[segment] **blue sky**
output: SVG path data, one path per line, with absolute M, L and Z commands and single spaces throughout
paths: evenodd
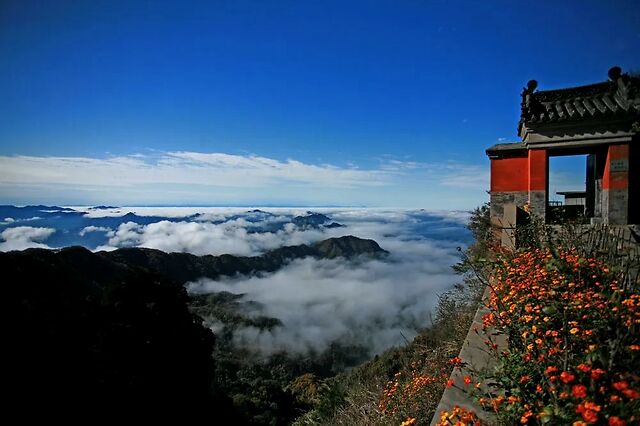
M 0 203 L 263 205 L 352 205 L 439 208 L 470 208 L 486 200 L 489 167 L 483 150 L 497 141 L 515 140 L 521 89 L 528 79 L 537 78 L 540 90 L 603 81 L 610 66 L 619 65 L 625 70 L 640 70 L 640 3 L 635 1 L 343 1 L 17 1 L 1 1 L 0 10 Z

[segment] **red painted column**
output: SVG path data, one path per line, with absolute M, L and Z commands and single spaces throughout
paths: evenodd
M 629 200 L 629 144 L 621 144 L 608 146 L 607 160 L 605 166 L 602 184 L 603 192 L 602 205 L 604 224 L 621 225 L 628 223 Z
M 491 221 L 495 237 L 507 247 L 514 247 L 515 243 L 514 229 L 517 219 L 517 207 L 522 208 L 528 200 L 528 159 L 525 152 L 511 153 L 505 156 L 491 158 L 490 207 Z
M 530 213 L 544 219 L 546 215 L 548 179 L 548 152 L 544 149 L 528 150 L 528 198 Z

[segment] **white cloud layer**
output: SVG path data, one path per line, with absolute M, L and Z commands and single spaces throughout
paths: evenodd
M 84 236 L 88 233 L 95 232 L 103 232 L 108 236 L 112 237 L 114 233 L 112 229 L 108 227 L 94 226 L 88 226 L 84 228 L 77 235 Z
M 435 218 L 431 231 L 440 228 L 443 232 L 450 228 L 459 231 L 460 225 L 466 223 L 469 213 L 460 211 L 430 212 L 420 212 L 396 209 L 313 209 L 326 214 L 347 227 L 325 229 L 301 229 L 290 223 L 286 223 L 282 229 L 271 232 L 251 232 L 251 230 L 273 223 L 288 222 L 292 216 L 304 214 L 305 209 L 266 209 L 274 215 L 256 224 L 252 223 L 241 217 L 219 223 L 210 222 L 226 219 L 237 214 L 246 213 L 246 210 L 209 208 L 205 213 L 191 221 L 174 222 L 165 220 L 146 225 L 142 225 L 132 222 L 123 223 L 115 230 L 107 233 L 109 239 L 107 244 L 97 248 L 97 250 L 112 250 L 122 247 L 142 247 L 158 249 L 167 252 L 186 252 L 198 255 L 211 255 L 230 254 L 244 256 L 255 256 L 275 248 L 291 245 L 308 244 L 328 238 L 349 235 L 373 239 L 394 246 L 404 239 L 416 239 L 411 227 L 421 221 L 413 215 L 421 214 Z M 162 216 L 167 212 L 169 218 L 173 209 L 152 208 L 149 213 Z M 452 244 L 461 245 L 455 232 L 448 237 Z M 180 208 L 179 212 L 191 214 L 205 209 L 190 209 Z M 134 208 L 130 209 L 140 213 L 150 210 Z M 129 209 L 121 209 L 120 215 L 125 214 Z M 110 216 L 110 212 L 106 210 L 105 215 Z
M 375 260 L 355 264 L 341 259 L 329 260 L 304 259 L 295 261 L 275 273 L 264 276 L 230 278 L 214 281 L 206 279 L 190 284 L 190 291 L 201 293 L 224 291 L 245 295 L 243 300 L 259 302 L 263 308 L 249 313 L 281 319 L 283 325 L 269 332 L 249 327 L 235 333 L 236 343 L 270 354 L 282 350 L 302 352 L 325 350 L 332 342 L 362 345 L 376 354 L 392 346 L 403 344 L 405 338 L 412 339 L 418 329 L 427 325 L 438 294 L 449 288 L 460 279 L 449 267 L 458 260 L 454 248 L 423 240 L 413 241 L 385 242 L 381 245 L 392 252 L 390 259 L 385 261 Z
M 328 235 L 319 230 L 309 230 L 301 231 L 291 224 L 287 224 L 284 229 L 276 232 L 248 232 L 249 223 L 242 219 L 237 219 L 218 224 L 207 222 L 171 222 L 166 220 L 146 225 L 140 225 L 133 222 L 122 223 L 110 238 L 107 245 L 98 247 L 97 250 L 111 250 L 121 247 L 144 247 L 157 249 L 167 252 L 186 252 L 198 255 L 210 254 L 214 255 L 229 254 L 244 256 L 251 256 L 260 254 L 267 250 L 287 245 L 296 245 L 327 238 Z M 329 234 L 338 234 L 337 231 Z
M 333 235 L 353 234 L 363 238 L 372 238 L 391 253 L 388 259 L 353 263 L 342 259 L 320 260 L 309 258 L 295 261 L 273 274 L 226 278 L 215 280 L 202 279 L 189 285 L 190 292 L 201 293 L 225 291 L 245 295 L 242 300 L 259 302 L 262 308 L 247 313 L 279 318 L 284 325 L 269 332 L 250 327 L 237 331 L 234 337 L 237 343 L 270 354 L 284 349 L 304 353 L 311 350 L 321 351 L 334 341 L 363 345 L 373 353 L 377 353 L 391 346 L 402 344 L 405 338 L 412 338 L 419 328 L 428 324 L 431 312 L 437 300 L 437 295 L 459 281 L 450 266 L 458 261 L 457 246 L 462 245 L 466 235 L 461 226 L 469 215 L 464 213 L 436 215 L 412 211 L 356 209 L 331 211 L 331 218 L 349 226 L 315 234 L 304 231 L 291 231 L 290 239 L 294 234 L 299 241 L 315 241 Z M 448 235 L 445 239 L 428 238 L 429 233 Z M 250 248 L 260 246 L 254 243 L 247 243 Z
M 49 248 L 46 244 L 40 243 L 50 237 L 55 231 L 55 229 L 49 228 L 37 227 L 19 226 L 6 229 L 0 233 L 1 240 L 0 243 L 0 251 L 23 250 L 29 248 Z
M 342 168 L 330 165 L 311 165 L 294 160 L 280 161 L 264 157 L 232 155 L 219 153 L 168 152 L 156 156 L 142 155 L 114 157 L 105 159 L 77 157 L 0 156 L 1 182 L 5 184 L 43 184 L 113 186 L 124 186 L 151 184 L 184 184 L 229 187 L 266 187 L 287 182 L 293 182 L 304 185 L 318 185 L 334 187 L 369 186 L 380 185 L 388 177 L 386 172 L 379 170 L 362 170 L 355 168 Z
M 433 163 L 384 159 L 376 167 L 362 168 L 353 165 L 343 166 L 304 163 L 294 159 L 280 160 L 254 155 L 233 155 L 222 153 L 164 152 L 103 158 L 77 157 L 0 156 L 0 201 L 17 204 L 33 203 L 74 204 L 91 204 L 98 203 L 121 204 L 291 205 L 374 205 L 394 207 L 408 206 L 438 208 L 469 208 L 477 205 L 488 185 L 488 169 L 482 166 L 448 161 Z M 438 206 L 428 205 L 429 200 L 438 200 Z M 451 187 L 459 189 L 458 193 L 451 193 Z

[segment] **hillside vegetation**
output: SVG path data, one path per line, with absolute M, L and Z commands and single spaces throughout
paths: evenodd
M 291 386 L 298 398 L 309 403 L 314 408 L 296 420 L 296 425 L 405 425 L 415 424 L 428 425 L 433 416 L 452 369 L 451 359 L 458 355 L 478 306 L 484 287 L 483 282 L 473 273 L 472 264 L 481 264 L 487 253 L 490 238 L 489 211 L 486 205 L 474 210 L 469 225 L 476 241 L 468 250 L 454 269 L 461 274 L 461 283 L 441 295 L 432 319 L 432 324 L 422 330 L 416 338 L 403 347 L 391 349 L 369 361 L 347 372 L 325 380 L 306 375 L 295 380 Z

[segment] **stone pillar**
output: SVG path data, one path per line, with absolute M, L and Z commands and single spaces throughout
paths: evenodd
M 548 155 L 545 149 L 532 149 L 528 151 L 528 191 L 529 213 L 543 220 L 546 220 L 547 200 L 548 176 Z
M 506 248 L 513 249 L 517 248 L 516 233 L 516 228 L 518 224 L 518 205 L 511 203 L 506 203 L 504 206 L 504 211 L 502 219 L 502 224 L 503 230 L 501 234 L 501 245 Z
M 607 160 L 605 166 L 602 186 L 603 186 L 602 196 L 603 218 L 605 224 L 614 225 L 624 225 L 628 223 L 629 203 L 629 144 L 621 144 L 608 146 Z

